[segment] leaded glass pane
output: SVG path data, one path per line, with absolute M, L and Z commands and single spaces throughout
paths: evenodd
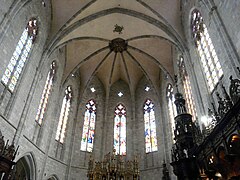
M 60 114 L 59 121 L 58 125 L 55 139 L 61 143 L 64 143 L 65 135 L 65 134 L 67 123 L 70 107 L 71 99 L 72 95 L 72 91 L 70 86 L 68 86 L 65 91 L 65 95 L 62 103 L 62 106 Z
M 158 150 L 157 148 L 157 144 L 156 127 L 155 120 L 154 105 L 151 100 L 147 99 L 144 105 L 144 114 L 145 132 L 145 143 L 146 153 L 148 153 L 153 152 Z
M 117 154 L 124 155 L 126 155 L 126 108 L 121 104 L 119 104 L 115 109 L 114 126 L 114 149 L 115 149 Z
M 89 100 L 87 104 L 86 105 L 86 109 L 84 119 L 83 130 L 81 144 L 81 150 L 84 151 L 92 152 L 93 148 L 94 138 L 95 134 L 95 130 L 96 112 L 96 104 L 94 100 Z
M 215 85 L 216 85 L 223 74 L 223 72 L 218 58 L 217 57 L 212 41 L 210 37 L 206 26 L 203 21 L 203 19 L 199 11 L 195 10 L 194 10 L 192 14 L 192 31 L 193 37 L 196 42 L 198 52 L 200 57 L 203 64 L 204 70 L 209 88 L 210 92 L 211 91 L 213 90 Z M 210 74 L 206 74 L 210 70 L 215 73 Z M 204 66 L 208 66 L 207 67 L 209 70 L 208 71 L 206 70 Z M 201 34 L 198 37 L 197 34 Z
M 24 66 L 24 62 L 26 61 L 32 45 L 32 41 L 34 41 L 30 38 L 32 33 L 29 31 L 35 30 L 35 33 L 37 29 L 37 21 L 35 18 L 36 23 L 30 28 L 27 27 L 23 32 L 18 42 L 14 52 L 10 61 L 6 69 L 4 74 L 5 74 L 2 78 L 2 82 L 6 85 L 11 92 L 13 92 L 14 88 L 15 87 L 21 72 Z M 18 74 L 14 73 L 18 70 Z M 30 20 L 29 22 L 32 21 L 34 20 Z M 36 37 L 36 33 L 35 34 Z M 11 82 L 10 80 L 11 78 Z
M 11 75 L 11 71 L 7 68 L 5 72 L 5 76 L 9 79 Z
M 2 80 L 2 82 L 6 85 L 8 81 L 8 77 L 5 75 L 3 75 Z
M 10 91 L 13 91 L 15 86 L 14 84 L 10 83 L 9 86 Z
M 51 92 L 52 88 L 53 80 L 55 73 L 55 62 L 52 62 L 51 65 L 50 70 L 47 76 L 47 77 L 43 91 L 40 101 L 40 102 L 37 113 L 35 119 L 38 124 L 41 125 L 43 121 L 44 114 L 46 110 L 49 96 Z

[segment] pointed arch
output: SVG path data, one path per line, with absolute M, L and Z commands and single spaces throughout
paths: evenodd
M 65 95 L 63 99 L 62 106 L 60 114 L 59 121 L 56 134 L 55 140 L 61 143 L 64 143 L 65 135 L 67 124 L 69 112 L 71 104 L 72 94 L 72 88 L 71 86 L 67 86 L 67 88 L 65 90 Z
M 223 76 L 223 71 L 219 60 L 217 55 L 213 44 L 209 34 L 208 31 L 207 27 L 204 22 L 203 18 L 200 12 L 196 9 L 195 8 L 192 12 L 191 17 L 191 29 L 193 38 L 195 42 L 195 45 L 197 49 L 205 76 L 208 86 L 210 92 L 212 92 L 222 76 Z
M 156 125 L 155 119 L 154 104 L 151 99 L 147 99 L 144 104 L 143 109 L 144 114 L 144 118 L 145 136 L 145 152 L 148 153 L 153 152 L 158 150 L 157 145 Z
M 43 90 L 41 99 L 39 105 L 37 113 L 35 119 L 36 122 L 41 126 L 47 106 L 50 94 L 52 90 L 52 87 L 55 74 L 56 68 L 56 63 L 57 62 L 53 61 L 50 66 L 50 69 L 48 73 L 44 88 Z
M 119 103 L 116 107 L 115 109 L 114 116 L 114 149 L 116 150 L 116 154 L 125 155 L 126 155 L 126 108 L 123 104 Z
M 36 162 L 34 157 L 32 153 L 30 152 L 23 156 L 17 161 L 15 166 L 14 169 L 15 174 L 15 178 L 20 179 L 30 179 L 35 180 L 36 178 Z
M 86 109 L 84 117 L 84 121 L 82 137 L 81 144 L 81 150 L 84 151 L 91 152 L 93 151 L 93 147 L 95 132 L 95 127 L 96 115 L 96 111 L 97 109 L 95 100 L 91 99 L 86 103 Z
M 3 75 L 1 81 L 5 86 L 11 93 L 13 92 L 16 86 L 20 76 L 26 63 L 29 58 L 29 55 L 32 48 L 32 46 L 36 38 L 38 30 L 38 23 L 36 18 L 31 18 L 28 22 L 26 27 L 23 32 L 13 54 L 7 67 L 4 74 Z
M 58 175 L 53 174 L 52 176 L 51 174 L 47 180 L 58 180 L 60 179 L 56 176 Z

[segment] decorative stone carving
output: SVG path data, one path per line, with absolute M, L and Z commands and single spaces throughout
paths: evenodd
M 128 45 L 127 41 L 123 40 L 125 39 L 119 38 L 115 38 L 117 39 L 113 39 L 109 44 L 109 46 L 110 50 L 115 52 L 116 53 L 122 53 L 122 52 L 127 50 L 127 45 Z
M 229 111 L 233 105 L 232 101 L 227 92 L 224 86 L 222 84 L 223 93 L 225 100 L 224 98 L 225 107 L 226 111 Z
M 239 100 L 240 94 L 240 80 L 238 79 L 233 79 L 231 75 L 230 78 L 229 78 L 231 82 L 230 86 L 229 87 L 229 93 L 232 100 L 234 104 Z
M 123 26 L 119 26 L 117 23 L 114 27 L 113 33 L 114 32 L 119 32 L 117 33 L 122 34 L 122 32 L 124 29 L 124 27 Z
M 135 156 L 134 160 L 130 161 L 129 159 L 127 162 L 125 157 L 120 155 L 116 155 L 116 151 L 114 149 L 112 153 L 110 153 L 110 152 L 104 156 L 104 160 L 101 162 L 95 162 L 95 166 L 92 158 L 90 158 L 87 176 L 89 180 L 102 179 L 110 180 L 117 179 L 128 179 L 139 180 L 139 163 L 136 156 Z M 126 160 L 124 162 L 123 158 L 124 159 Z
M 5 158 L 11 161 L 14 159 L 15 155 L 15 148 L 13 144 L 9 146 L 7 146 L 9 147 L 5 150 L 4 155 Z

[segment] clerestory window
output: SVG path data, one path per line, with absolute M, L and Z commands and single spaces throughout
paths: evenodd
M 1 80 L 4 85 L 8 88 L 10 92 L 13 92 L 14 90 L 25 65 L 29 57 L 29 54 L 32 48 L 32 46 L 36 38 L 38 30 L 38 24 L 36 18 L 31 18 L 33 19 L 30 19 L 20 38 L 13 54 Z
M 206 79 L 210 92 L 212 92 L 215 87 L 219 81 L 219 80 L 223 75 L 223 71 L 217 55 L 213 44 L 208 32 L 208 30 L 205 24 L 204 23 L 203 18 L 198 10 L 194 10 L 192 13 L 191 23 L 192 33 L 198 53 L 200 57 L 201 62 Z

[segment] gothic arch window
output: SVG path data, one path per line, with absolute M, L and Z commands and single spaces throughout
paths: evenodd
M 196 119 L 196 109 L 194 101 L 192 94 L 192 88 L 191 90 L 190 80 L 188 74 L 186 70 L 184 61 L 183 57 L 180 57 L 179 64 L 179 71 L 181 80 L 183 85 L 185 97 L 187 103 L 187 107 L 188 111 L 192 116 L 193 117 L 193 121 L 197 120 Z
M 120 104 L 117 105 L 115 109 L 114 126 L 114 149 L 116 150 L 116 154 L 125 155 L 126 155 L 126 109 L 124 105 L 120 103 Z
M 13 92 L 16 85 L 18 81 L 22 71 L 29 57 L 29 54 L 32 48 L 32 46 L 36 38 L 38 29 L 38 24 L 36 18 L 31 18 L 33 19 L 30 19 L 20 38 L 13 54 L 1 80 L 4 85 L 8 88 L 10 92 Z
M 43 121 L 44 115 L 47 107 L 49 96 L 51 92 L 53 83 L 53 81 L 55 74 L 56 68 L 56 64 L 54 60 L 51 64 L 50 69 L 47 76 L 47 81 L 46 79 L 45 85 L 43 90 L 42 95 L 38 109 L 37 114 L 35 119 L 38 124 L 41 125 Z
M 96 113 L 96 104 L 94 100 L 92 98 L 91 101 L 90 99 L 86 105 L 86 109 L 84 119 L 83 131 L 82 135 L 81 146 L 81 150 L 84 151 L 92 152 L 93 148 L 94 137 L 95 133 L 95 129 Z
M 174 131 L 175 123 L 174 118 L 177 114 L 176 107 L 174 103 L 175 100 L 173 92 L 173 86 L 170 84 L 167 85 L 166 94 L 167 99 L 169 114 L 170 118 L 170 122 L 172 131 L 172 135 L 174 135 Z
M 60 115 L 55 139 L 57 139 L 55 140 L 61 143 L 64 143 L 66 129 L 68 118 L 71 103 L 72 95 L 72 90 L 71 86 L 68 86 L 65 91 L 65 95 L 63 99 Z
M 211 39 L 209 35 L 208 30 L 204 22 L 200 12 L 197 10 L 192 11 L 191 22 L 192 33 L 198 52 L 205 75 L 210 92 L 212 92 L 219 80 L 223 75 L 223 71 Z
M 155 115 L 154 110 L 154 106 L 153 102 L 149 99 L 147 99 L 145 103 L 143 108 L 144 112 L 144 116 L 145 132 L 145 141 L 146 153 L 148 153 L 153 152 L 158 150 L 157 147 L 157 141 L 156 130 Z

